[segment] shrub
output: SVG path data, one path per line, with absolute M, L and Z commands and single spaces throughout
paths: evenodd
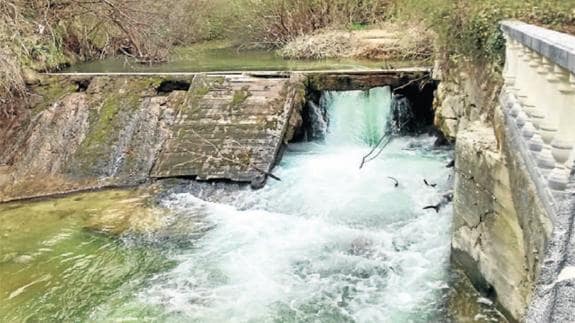
M 232 9 L 232 16 L 226 33 L 232 39 L 236 39 L 244 46 L 277 48 L 298 37 L 329 26 L 339 25 L 349 27 L 364 25 L 382 20 L 386 16 L 390 0 L 231 0 L 230 5 Z
M 503 62 L 503 51 L 505 43 L 499 27 L 499 22 L 505 19 L 516 19 L 554 29 L 573 32 L 575 25 L 575 0 L 457 0 L 453 1 L 435 0 L 397 0 L 394 5 L 398 19 L 422 19 L 436 32 L 440 46 L 450 57 L 461 55 L 480 63 L 492 63 L 498 66 Z

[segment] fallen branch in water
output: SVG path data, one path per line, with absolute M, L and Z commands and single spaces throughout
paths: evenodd
M 426 186 L 435 187 L 438 185 L 434 183 L 430 183 L 425 179 L 423 180 Z
M 441 206 L 442 205 L 439 204 L 435 205 L 430 205 L 423 208 L 423 210 L 432 209 L 433 209 L 437 212 L 435 213 L 439 213 L 439 210 Z
M 255 166 L 249 166 L 253 169 L 277 181 L 282 181 L 280 180 L 282 179 L 277 176 L 270 172 L 265 171 Z
M 452 202 L 453 198 L 453 194 L 449 192 L 445 194 L 444 194 L 441 201 L 438 203 L 434 205 L 429 205 L 424 207 L 423 210 L 433 209 L 437 212 L 435 213 L 439 213 L 440 209 L 445 206 Z
M 395 95 L 396 91 L 397 91 L 405 88 L 416 82 L 422 81 L 423 80 L 430 77 L 428 76 L 430 75 L 425 75 L 421 77 L 410 81 L 404 84 L 393 89 L 393 92 Z
M 363 156 L 362 161 L 359 168 L 362 169 L 365 164 L 366 163 L 375 159 L 381 154 L 386 147 L 393 139 L 394 138 L 393 133 L 389 132 L 385 132 L 378 142 L 367 155 Z M 371 156 L 378 148 L 384 141 L 386 138 L 387 140 L 379 150 L 374 156 Z M 400 125 L 399 128 L 400 129 L 408 123 L 410 121 L 406 121 Z
M 385 133 L 377 144 L 367 155 L 363 156 L 362 161 L 359 168 L 362 169 L 365 164 L 366 163 L 373 160 L 379 156 L 383 151 L 387 145 L 391 142 L 393 138 L 391 134 Z M 381 147 L 377 153 L 373 156 L 371 156 L 378 148 L 378 146 L 385 140 L 383 139 L 387 139 L 387 140 Z

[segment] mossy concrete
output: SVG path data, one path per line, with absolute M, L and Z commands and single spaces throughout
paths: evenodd
M 103 77 L 44 77 L 33 89 L 33 102 L 29 119 L 14 136 L 2 145 L 5 152 L 0 158 L 4 169 L 0 189 L 0 201 L 110 186 L 134 185 L 148 179 L 150 170 L 163 143 L 169 135 L 169 127 L 173 121 L 173 111 L 182 103 L 175 92 L 168 96 L 158 96 L 156 89 L 165 78 L 159 77 Z
M 398 71 L 388 70 L 309 72 L 263 72 L 219 74 L 198 73 L 95 75 L 74 74 L 44 75 L 36 79 L 32 87 L 30 118 L 22 122 L 8 139 L 0 144 L 3 153 L 0 157 L 0 201 L 114 186 L 132 186 L 155 178 L 184 177 L 205 180 L 218 179 L 263 184 L 281 155 L 281 147 L 294 137 L 295 130 L 302 126 L 302 107 L 308 91 L 337 90 L 356 90 L 379 86 L 399 87 L 422 77 L 429 77 L 429 70 L 416 68 Z
M 242 182 L 251 182 L 271 171 L 275 163 L 276 156 L 285 136 L 293 109 L 297 83 L 287 78 L 260 78 L 248 76 L 207 76 L 199 73 L 193 80 L 186 96 L 185 102 L 178 111 L 172 137 L 167 142 L 152 172 L 152 176 L 157 178 L 176 177 L 192 177 L 202 180 L 224 179 Z
M 302 88 L 301 81 L 293 82 L 284 77 L 261 78 L 239 75 L 207 77 L 204 73 L 188 76 L 45 76 L 35 85 L 30 118 L 8 142 L 1 144 L 5 152 L 0 158 L 0 201 L 31 197 L 112 186 L 132 186 L 147 181 L 152 177 L 196 177 L 200 179 L 224 179 L 236 181 L 251 181 L 271 171 L 288 128 L 297 88 Z M 159 91 L 161 85 L 172 81 L 190 85 L 188 90 Z

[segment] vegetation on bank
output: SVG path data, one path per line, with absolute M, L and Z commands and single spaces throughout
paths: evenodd
M 451 1 L 439 0 L 400 0 L 396 2 L 394 19 L 405 20 L 423 20 L 427 26 L 433 30 L 436 35 L 437 44 L 443 54 L 452 59 L 463 58 L 469 59 L 481 65 L 487 64 L 497 66 L 501 66 L 503 62 L 504 44 L 503 36 L 499 29 L 499 22 L 506 19 L 515 19 L 553 29 L 570 33 L 575 33 L 575 0 L 455 0 Z
M 33 79 L 33 71 L 55 70 L 63 66 L 79 61 L 99 59 L 116 55 L 125 55 L 145 63 L 152 63 L 165 61 L 171 47 L 203 40 L 209 33 L 206 21 L 210 16 L 210 12 L 217 11 L 217 3 L 209 0 L 179 0 L 175 1 L 133 0 L 0 0 L 0 130 L 21 111 L 20 107 L 25 106 L 27 95 L 26 82 Z
M 496 66 L 501 66 L 504 42 L 497 23 L 503 19 L 513 18 L 569 32 L 575 32 L 575 0 L 298 0 L 49 0 L 0 0 L 0 123 L 14 115 L 27 96 L 25 82 L 30 79 L 30 71 L 53 70 L 76 61 L 99 59 L 114 55 L 126 55 L 145 63 L 161 62 L 167 59 L 168 53 L 173 46 L 183 46 L 205 40 L 230 39 L 240 48 L 284 48 L 281 54 L 290 57 L 301 57 L 303 52 L 312 52 L 312 57 L 325 57 L 327 53 L 348 53 L 355 43 L 336 31 L 359 31 L 376 26 L 401 26 L 396 41 L 386 46 L 395 46 L 394 56 L 414 52 L 414 56 L 427 58 L 431 54 L 432 46 L 407 46 L 401 41 L 414 35 L 433 34 L 440 51 L 449 59 L 465 58 Z M 335 38 L 323 37 L 321 48 L 308 46 L 315 38 L 308 38 L 319 31 L 331 32 Z M 390 51 L 370 48 L 362 57 L 385 58 Z M 425 32 L 403 33 L 401 28 L 409 28 L 410 24 Z

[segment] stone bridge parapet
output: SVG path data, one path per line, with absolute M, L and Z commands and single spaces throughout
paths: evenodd
M 545 258 L 541 260 L 541 266 L 539 276 L 528 312 L 526 322 L 565 322 L 575 318 L 575 237 L 574 233 L 575 200 L 575 36 L 570 35 L 515 21 L 504 21 L 500 24 L 506 39 L 506 62 L 504 70 L 504 86 L 501 93 L 500 100 L 506 119 L 506 129 L 510 143 L 521 156 L 553 225 L 553 232 L 547 243 Z

